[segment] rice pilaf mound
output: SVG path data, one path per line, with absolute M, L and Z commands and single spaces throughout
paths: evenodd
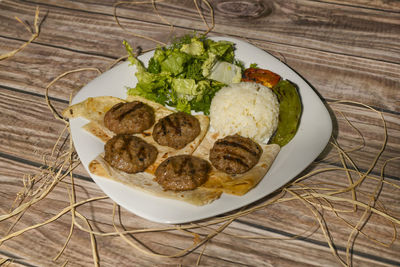
M 269 88 L 257 83 L 249 82 L 241 82 L 225 87 L 218 91 L 211 102 L 210 113 L 210 123 L 212 128 L 224 136 L 238 134 L 244 137 L 248 137 L 259 143 L 266 143 L 276 130 L 278 125 L 279 109 L 279 103 L 277 97 Z

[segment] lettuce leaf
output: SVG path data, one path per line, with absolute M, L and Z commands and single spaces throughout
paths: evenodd
M 218 61 L 212 69 L 210 74 L 208 77 L 211 79 L 227 84 L 235 83 L 239 83 L 241 81 L 242 75 L 242 69 L 236 65 L 226 62 L 222 61 Z
M 161 62 L 161 71 L 163 72 L 167 72 L 171 73 L 174 77 L 184 72 L 185 68 L 185 63 L 186 63 L 190 60 L 190 56 L 188 54 L 178 51 L 172 51 L 167 57 L 164 61 Z
M 196 38 L 192 38 L 190 43 L 186 44 L 183 44 L 181 48 L 180 49 L 181 52 L 184 52 L 190 55 L 196 56 L 200 56 L 205 53 L 204 45 L 203 44 L 200 40 Z
M 147 67 L 148 72 L 155 74 L 157 74 L 161 72 L 161 64 L 156 59 L 152 58 L 149 60 L 148 69 Z

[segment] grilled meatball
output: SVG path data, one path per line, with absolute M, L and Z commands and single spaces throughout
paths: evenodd
M 180 149 L 186 146 L 190 142 L 194 140 L 200 133 L 200 124 L 197 118 L 189 114 L 182 112 L 176 112 L 178 113 L 173 113 L 161 119 L 155 124 L 152 135 L 155 141 L 162 146 L 166 146 L 171 147 L 176 149 Z
M 158 153 L 157 149 L 153 145 L 149 144 L 140 138 L 135 136 L 124 134 L 119 134 L 110 139 L 105 145 L 105 155 L 104 159 L 113 167 L 127 173 L 135 173 L 143 171 L 150 165 L 154 162 L 156 158 Z
M 211 166 L 209 162 L 200 158 L 195 157 L 190 155 L 179 155 L 177 156 L 169 157 L 159 165 L 155 173 L 156 176 L 155 180 L 166 190 L 182 191 L 186 190 L 190 190 L 194 189 L 202 184 L 207 180 L 208 176 Z
M 117 134 L 131 134 L 140 133 L 149 128 L 154 124 L 155 118 L 154 112 L 152 108 L 146 104 L 139 101 L 132 101 L 134 102 L 120 103 L 115 105 L 105 114 L 104 121 L 105 126 L 112 131 Z
M 249 138 L 246 138 L 236 134 L 237 135 L 227 136 L 222 139 L 217 140 L 214 144 L 213 148 L 211 149 L 209 158 L 214 167 L 220 170 L 229 174 L 238 174 L 243 173 L 249 170 L 256 165 L 263 151 L 261 147 L 257 143 L 253 141 Z

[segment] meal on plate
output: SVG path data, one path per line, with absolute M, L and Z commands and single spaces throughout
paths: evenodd
M 240 196 L 245 194 L 257 185 L 265 175 L 279 152 L 280 148 L 289 142 L 296 133 L 301 113 L 301 103 L 296 87 L 275 73 L 252 66 L 245 70 L 241 63 L 234 58 L 234 44 L 226 41 L 213 41 L 204 37 L 186 37 L 166 48 L 157 48 L 147 67 L 134 56 L 129 45 L 125 44 L 130 55 L 129 59 L 137 69 L 136 76 L 138 80 L 136 87 L 128 89 L 128 97 L 124 99 L 109 96 L 91 97 L 64 110 L 63 116 L 69 118 L 83 117 L 89 121 L 83 128 L 106 144 L 103 152 L 89 164 L 89 170 L 93 174 L 116 181 L 157 196 L 181 200 L 196 205 L 205 205 L 220 197 L 224 193 Z M 204 114 L 191 115 L 196 111 Z

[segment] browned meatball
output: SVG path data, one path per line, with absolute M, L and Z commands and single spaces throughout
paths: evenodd
M 155 173 L 156 177 L 155 180 L 166 190 L 182 191 L 195 189 L 197 187 L 206 182 L 211 166 L 206 160 L 189 155 L 179 155 L 177 156 L 169 157 L 159 165 Z
M 236 134 L 232 136 L 226 136 L 225 138 L 217 140 L 214 144 L 213 148 L 211 149 L 209 158 L 214 167 L 220 170 L 229 174 L 238 174 L 243 173 L 249 170 L 257 164 L 262 153 L 262 149 L 257 143 L 253 141 L 249 138 L 246 138 Z
M 182 112 L 176 112 L 178 113 L 173 113 L 161 119 L 155 124 L 152 135 L 155 141 L 159 144 L 165 146 L 171 147 L 176 149 L 180 149 L 184 147 L 198 136 L 200 132 L 200 124 L 197 118 L 189 114 Z
M 140 138 L 132 135 L 121 134 L 115 136 L 108 141 L 105 145 L 105 155 L 104 159 L 113 167 L 127 173 L 135 173 L 143 171 L 150 165 L 154 162 L 156 158 L 158 153 L 157 149 L 153 145 L 149 144 Z
M 131 134 L 140 133 L 149 128 L 154 124 L 155 118 L 154 112 L 152 108 L 146 104 L 139 101 L 132 101 L 134 102 L 120 103 L 115 105 L 105 114 L 104 121 L 105 126 L 112 131 L 117 134 Z

